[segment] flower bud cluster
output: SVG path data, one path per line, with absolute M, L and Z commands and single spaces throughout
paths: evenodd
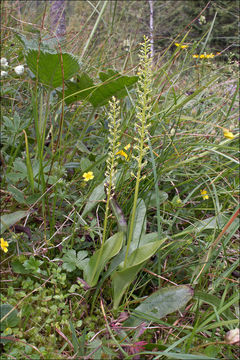
M 136 129 L 137 135 L 138 136 L 134 137 L 135 142 L 134 149 L 137 155 L 132 157 L 138 162 L 138 166 L 142 168 L 146 165 L 146 161 L 143 161 L 144 156 L 148 153 L 148 147 L 144 147 L 144 143 L 147 139 L 148 135 L 148 129 L 150 125 L 151 110 L 151 106 L 150 102 L 151 98 L 152 78 L 152 60 L 150 56 L 150 41 L 144 36 L 144 41 L 141 45 L 141 47 L 139 55 L 140 61 L 138 74 L 139 78 L 137 91 L 138 99 L 138 103 L 136 107 L 136 116 L 138 121 L 136 124 Z
M 105 174 L 106 178 L 108 178 L 108 183 L 104 184 L 108 188 L 107 193 L 114 194 L 114 188 L 115 188 L 114 184 L 116 175 L 116 170 L 117 164 L 116 155 L 120 148 L 120 144 L 119 140 L 120 136 L 120 113 L 119 102 L 114 96 L 109 103 L 110 107 L 108 115 L 109 121 L 109 131 L 110 135 L 108 136 L 109 146 L 109 150 L 107 159 L 106 164 L 107 162 L 107 168 Z

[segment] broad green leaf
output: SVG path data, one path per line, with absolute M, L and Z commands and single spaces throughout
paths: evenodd
M 219 215 L 210 217 L 206 219 L 197 221 L 193 224 L 187 227 L 185 230 L 191 231 L 195 231 L 199 232 L 205 230 L 213 229 L 220 228 L 218 229 L 223 229 L 223 228 L 229 220 L 229 218 L 228 214 L 226 214 L 220 213 Z M 234 219 L 236 220 L 232 223 L 235 224 L 238 222 L 238 219 Z M 229 233 L 230 229 L 230 227 L 228 230 Z M 232 225 L 231 229 L 233 227 Z
M 96 206 L 97 202 L 102 201 L 105 197 L 104 187 L 105 179 L 103 182 L 94 189 L 89 198 L 81 215 L 83 217 L 89 212 Z
M 0 331 L 2 331 L 3 332 L 6 328 L 10 327 L 9 328 L 15 327 L 18 324 L 19 320 L 18 313 L 16 309 L 13 310 L 13 306 L 9 304 L 1 304 L 0 307 L 0 314 L 1 318 L 0 325 Z M 7 315 L 8 314 L 10 315 Z
M 185 284 L 181 286 L 177 286 L 160 289 L 151 295 L 145 300 L 139 306 L 133 310 L 133 314 L 139 315 L 137 317 L 133 315 L 126 321 L 126 325 L 123 326 L 135 326 L 141 322 L 141 317 L 142 315 L 145 321 L 152 321 L 155 317 L 155 319 L 159 319 L 186 306 L 188 302 L 193 296 L 193 289 Z
M 121 98 L 127 95 L 127 91 L 126 88 L 130 88 L 137 82 L 138 78 L 137 76 L 124 76 L 114 71 L 109 69 L 107 73 L 100 73 L 100 79 L 105 82 L 95 85 L 94 85 L 93 81 L 88 75 L 84 73 L 79 76 L 76 83 L 70 82 L 66 83 L 65 96 L 65 101 L 67 105 L 68 105 L 75 101 L 82 100 L 86 100 L 90 102 L 95 108 L 104 105 L 114 96 Z
M 103 247 L 96 251 L 92 257 L 90 259 L 86 268 L 84 272 L 84 278 L 87 283 L 91 286 L 95 286 L 102 271 L 107 262 L 119 252 L 122 246 L 124 238 L 124 236 L 123 232 L 118 232 L 108 239 L 105 243 Z
M 104 189 L 104 185 L 108 180 L 108 178 L 106 179 L 94 189 L 89 198 L 81 215 L 82 217 L 86 216 L 86 214 L 94 208 L 98 202 L 103 200 L 106 196 Z M 119 181 L 121 174 L 119 171 L 116 175 L 116 183 Z
M 119 270 L 113 273 L 112 276 L 114 295 L 113 305 L 114 309 L 117 309 L 123 295 L 127 288 L 132 282 L 139 271 L 144 265 L 145 262 L 152 256 L 153 256 L 160 246 L 166 239 L 162 239 L 157 241 L 149 243 L 136 249 L 128 256 L 127 261 L 124 268 L 124 260 L 119 266 Z
M 79 63 L 76 57 L 69 53 L 64 52 L 60 54 L 53 50 L 46 50 L 28 49 L 26 55 L 26 61 L 29 68 L 42 84 L 55 88 L 62 86 L 63 82 L 71 78 L 74 74 L 78 72 L 80 67 Z
M 27 216 L 28 212 L 29 211 L 16 211 L 16 212 L 4 215 L 2 215 L 0 220 L 1 228 L 1 229 L 0 233 L 3 234 L 8 228 L 16 223 L 23 218 Z
M 135 245 L 134 246 L 135 248 L 139 245 L 139 241 L 141 237 L 142 234 L 145 234 L 146 230 L 146 207 L 144 202 L 143 199 L 138 199 L 135 216 L 133 234 L 131 246 Z

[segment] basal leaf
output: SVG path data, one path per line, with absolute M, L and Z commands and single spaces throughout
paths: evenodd
M 3 234 L 8 228 L 16 223 L 23 218 L 27 216 L 28 212 L 29 211 L 16 211 L 16 212 L 4 215 L 1 216 L 0 222 L 1 228 L 0 233 Z
M 133 313 L 139 316 L 139 317 L 132 315 L 126 322 L 125 326 L 135 326 L 141 322 L 141 315 L 143 321 L 153 321 L 154 317 L 157 321 L 158 320 L 167 315 L 180 309 L 184 307 L 193 296 L 194 293 L 192 288 L 186 285 L 177 286 L 160 289 L 151 295 L 145 300 L 139 306 L 133 310 Z
M 139 271 L 144 265 L 147 260 L 152 256 L 153 256 L 160 246 L 166 239 L 162 239 L 157 241 L 149 243 L 136 249 L 131 253 L 126 262 L 124 267 L 124 261 L 120 264 L 118 270 L 112 274 L 112 278 L 114 294 L 114 303 L 113 305 L 114 309 L 117 309 L 123 295 L 127 288 L 131 283 L 134 279 Z
M 118 232 L 108 239 L 105 243 L 102 249 L 97 250 L 94 254 L 90 259 L 84 273 L 84 280 L 91 286 L 95 286 L 102 271 L 107 262 L 119 252 L 122 246 L 124 238 L 124 236 L 123 232 Z

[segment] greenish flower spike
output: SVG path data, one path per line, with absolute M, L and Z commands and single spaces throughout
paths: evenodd
M 138 96 L 138 100 L 136 108 L 137 125 L 136 123 L 137 134 L 135 138 L 134 153 L 133 157 L 137 162 L 137 175 L 133 174 L 136 179 L 134 198 L 131 220 L 127 243 L 127 248 L 125 256 L 124 265 L 125 266 L 133 234 L 135 216 L 140 182 L 143 177 L 141 177 L 141 171 L 146 164 L 144 158 L 148 151 L 148 148 L 144 146 L 145 141 L 147 143 L 149 122 L 151 115 L 150 111 L 151 107 L 151 103 L 152 77 L 152 60 L 150 54 L 150 42 L 148 38 L 144 36 L 144 41 L 141 45 L 139 56 L 140 60 L 138 74 L 139 78 L 137 92 Z
M 114 193 L 115 187 L 116 170 L 117 164 L 116 155 L 119 151 L 120 127 L 120 119 L 119 114 L 120 116 L 119 100 L 118 102 L 114 96 L 109 103 L 110 107 L 108 114 L 109 122 L 109 132 L 110 134 L 108 138 L 109 144 L 109 149 L 107 161 L 107 168 L 105 174 L 106 178 L 109 180 L 105 183 L 107 196 L 105 216 L 104 223 L 103 237 L 102 244 L 104 244 L 105 239 L 106 235 L 107 223 L 109 208 L 110 201 Z

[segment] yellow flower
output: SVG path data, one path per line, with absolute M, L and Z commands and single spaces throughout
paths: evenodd
M 86 181 L 86 182 L 93 179 L 94 177 L 93 172 L 91 171 L 88 172 L 83 174 L 84 181 Z
M 9 245 L 7 241 L 6 241 L 2 238 L 0 238 L 1 244 L 1 249 L 6 253 L 8 251 L 8 247 Z
M 183 49 L 184 49 L 188 47 L 188 45 L 180 45 L 179 43 L 175 43 L 175 46 L 180 47 Z
M 124 157 L 125 157 L 126 160 L 128 160 L 128 155 L 122 150 L 121 150 L 117 152 L 116 155 L 120 155 Z
M 193 58 L 198 58 L 200 56 L 196 54 L 195 55 L 194 53 Z
M 130 148 L 130 144 L 128 144 L 123 148 L 126 150 L 128 150 Z
M 206 190 L 200 190 L 201 194 L 203 198 L 203 200 L 205 200 L 209 199 L 209 195 L 208 195 Z
M 210 54 L 205 55 L 206 58 L 214 58 L 215 55 L 212 53 Z
M 201 54 L 200 57 L 201 58 L 205 58 L 205 54 Z
M 223 132 L 225 137 L 229 139 L 234 139 L 234 137 L 233 133 L 228 130 L 229 129 L 224 129 Z

